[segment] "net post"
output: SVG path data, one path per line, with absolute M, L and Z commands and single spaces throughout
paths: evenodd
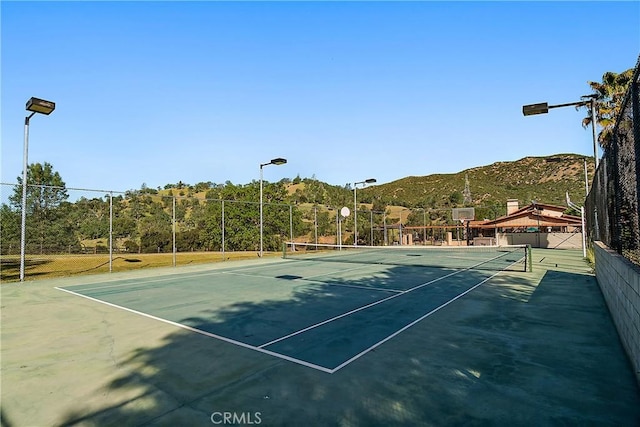
M 532 272 L 532 252 L 531 245 L 527 245 L 526 248 L 527 255 L 526 253 L 525 270 L 528 272 Z
M 282 248 L 282 258 L 285 259 L 286 259 L 286 244 L 288 243 L 284 242 L 283 241 Z

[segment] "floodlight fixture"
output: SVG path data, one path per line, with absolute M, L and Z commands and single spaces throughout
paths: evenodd
M 571 106 L 579 107 L 584 106 L 589 106 L 590 110 L 591 122 L 595 167 L 597 170 L 599 163 L 597 152 L 596 119 L 596 99 L 598 98 L 598 94 L 592 94 L 581 96 L 581 101 L 569 103 L 553 105 L 549 105 L 546 102 L 526 105 L 522 106 L 523 115 L 526 116 L 542 114 L 546 114 L 550 109 Z
M 523 106 L 523 115 L 525 116 L 541 114 L 545 114 L 548 113 L 549 107 L 548 109 L 548 105 L 545 101 L 545 103 L 541 103 L 526 105 Z
M 282 165 L 287 163 L 287 160 L 283 158 L 277 158 L 271 160 L 270 164 L 277 165 Z
M 48 115 L 55 110 L 55 103 L 50 101 L 45 100 L 33 97 L 27 101 L 26 106 L 26 110 L 47 115 Z

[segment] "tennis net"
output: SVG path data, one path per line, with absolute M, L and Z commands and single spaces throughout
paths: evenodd
M 503 270 L 512 271 L 531 271 L 530 247 L 526 245 L 485 246 L 373 246 L 335 245 L 287 242 L 283 246 L 283 258 L 288 259 L 351 263 L 436 267 L 458 269 L 477 269 L 497 271 Z

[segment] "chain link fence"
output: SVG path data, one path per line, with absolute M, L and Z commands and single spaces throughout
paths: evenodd
M 640 189 L 640 69 L 640 59 L 639 57 L 632 80 L 613 130 L 612 138 L 597 169 L 586 203 L 587 224 L 589 241 L 601 241 L 636 265 L 640 265 L 640 226 L 638 196 Z
M 274 203 L 263 203 L 262 228 L 259 202 L 159 195 L 154 191 L 133 191 L 125 192 L 28 185 L 25 233 L 25 278 L 35 278 L 42 275 L 64 276 L 81 273 L 114 271 L 153 266 L 171 266 L 245 258 L 254 258 L 260 255 L 262 230 L 262 245 L 266 256 L 279 253 L 285 240 L 293 240 L 309 232 L 309 224 L 303 220 L 301 211 L 290 205 Z M 0 248 L 2 259 L 1 280 L 15 280 L 19 278 L 21 246 L 21 184 L 2 184 L 2 233 Z
M 152 267 L 167 267 L 256 257 L 260 256 L 260 205 L 258 201 L 212 199 L 198 196 L 187 190 L 173 189 L 170 193 L 147 189 L 123 192 L 37 185 L 29 185 L 27 189 L 24 271 L 25 279 L 118 271 Z M 262 222 L 262 238 L 263 256 L 279 256 L 284 241 L 324 244 L 354 244 L 354 213 L 342 218 L 340 206 L 330 206 L 307 203 L 289 204 L 268 201 L 263 203 Z M 434 209 L 391 207 L 381 210 L 373 210 L 370 205 L 360 204 L 357 213 L 358 245 L 441 244 L 447 231 L 456 230 L 456 223 L 451 220 L 451 209 Z M 21 264 L 21 184 L 1 183 L 0 188 L 1 209 L 0 214 L 2 237 L 0 241 L 1 281 L 19 280 Z M 495 218 L 496 212 L 488 211 Z

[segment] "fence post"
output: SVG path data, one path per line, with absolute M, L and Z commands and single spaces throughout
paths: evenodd
M 294 241 L 293 224 L 292 209 L 292 205 L 289 205 L 290 232 L 290 239 L 293 244 Z M 295 244 L 294 247 L 295 249 Z
M 336 245 L 342 245 L 342 244 L 340 236 L 340 232 L 342 231 L 342 227 L 340 224 L 340 209 L 336 207 Z
M 173 265 L 175 268 L 177 264 L 176 260 L 177 256 L 176 251 L 177 253 L 176 236 L 176 197 L 172 195 L 172 240 L 173 246 L 172 250 L 173 256 Z
M 386 207 L 385 210 L 383 213 L 383 240 L 384 246 L 387 246 L 388 244 L 388 240 L 386 222 Z
M 373 246 L 374 244 L 374 240 L 373 221 L 373 211 L 371 208 L 370 213 L 370 245 Z M 372 207 L 373 209 L 373 206 Z
M 110 208 L 109 215 L 109 272 L 112 273 L 113 255 L 113 192 L 109 192 L 109 210 Z
M 587 256 L 586 249 L 586 230 L 585 215 L 585 211 L 584 206 L 581 206 L 580 209 L 581 214 L 582 236 L 582 240 L 583 258 L 587 259 L 586 258 Z
M 426 224 L 426 209 L 423 208 L 423 245 L 426 245 L 426 239 L 427 241 L 426 234 L 427 227 Z
M 221 200 L 221 212 L 222 210 L 221 217 L 221 250 L 223 262 L 225 259 L 225 209 L 224 200 Z
M 314 241 L 316 245 L 316 249 L 317 249 L 318 239 L 318 231 L 317 212 L 317 206 L 314 206 Z

